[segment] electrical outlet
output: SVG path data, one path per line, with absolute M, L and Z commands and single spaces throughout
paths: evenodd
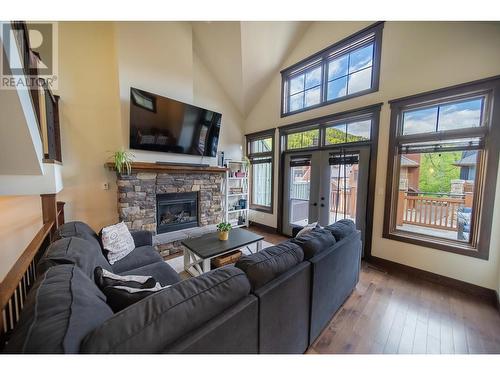
M 103 185 L 103 189 L 105 190 L 109 190 L 109 183 L 105 182 Z

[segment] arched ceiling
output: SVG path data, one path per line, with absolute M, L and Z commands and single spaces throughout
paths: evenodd
M 249 113 L 268 84 L 273 75 L 280 69 L 281 65 L 293 47 L 306 31 L 311 22 L 257 21 L 246 21 L 242 22 L 193 22 L 193 49 L 204 62 L 239 110 L 244 115 Z

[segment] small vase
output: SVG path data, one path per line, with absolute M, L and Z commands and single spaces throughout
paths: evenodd
M 227 231 L 219 231 L 218 234 L 219 240 L 225 241 L 229 239 L 228 238 L 229 232 Z

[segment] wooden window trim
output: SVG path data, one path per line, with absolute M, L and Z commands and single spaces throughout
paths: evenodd
M 245 135 L 246 139 L 246 154 L 250 161 L 250 170 L 252 165 L 252 159 L 255 158 L 266 158 L 266 157 L 271 159 L 271 202 L 270 206 L 265 206 L 253 204 L 253 198 L 251 193 L 253 190 L 253 175 L 249 180 L 249 208 L 252 210 L 270 214 L 274 214 L 274 179 L 275 157 L 275 128 L 248 134 Z M 272 152 L 252 153 L 250 151 L 250 143 L 253 141 L 269 138 L 273 139 L 272 140 Z
M 383 234 L 385 238 L 458 254 L 488 260 L 492 227 L 495 192 L 500 150 L 500 95 L 500 76 L 487 78 L 389 101 L 391 106 L 389 148 L 387 171 Z M 488 96 L 489 107 L 485 108 L 486 126 L 482 128 L 464 129 L 425 134 L 418 136 L 421 142 L 431 138 L 445 140 L 468 134 L 487 135 L 479 166 L 477 186 L 475 187 L 474 204 L 475 209 L 472 218 L 472 228 L 471 233 L 474 238 L 468 243 L 462 243 L 455 241 L 427 235 L 421 235 L 396 229 L 395 225 L 396 195 L 399 178 L 398 138 L 406 140 L 411 137 L 399 135 L 400 127 L 400 115 L 403 109 L 425 103 L 441 101 L 451 98 L 484 93 Z
M 378 91 L 379 88 L 382 36 L 384 21 L 379 21 L 341 40 L 286 68 L 281 71 L 281 96 L 280 117 L 285 117 L 311 110 L 328 105 L 361 96 Z M 369 89 L 364 90 L 338 98 L 330 100 L 326 100 L 326 87 L 328 83 L 326 78 L 328 61 L 329 56 L 333 51 L 338 50 L 372 33 L 374 33 L 374 57 L 372 67 L 372 83 Z M 322 79 L 320 85 L 320 103 L 294 111 L 285 112 L 286 105 L 285 92 L 286 83 L 291 73 L 303 67 L 304 68 L 318 60 L 322 68 Z

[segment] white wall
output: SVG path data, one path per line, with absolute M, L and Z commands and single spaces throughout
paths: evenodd
M 130 86 L 136 87 L 179 100 L 215 110 L 223 114 L 219 149 L 227 151 L 236 159 L 241 157 L 243 119 L 202 62 L 193 52 L 191 23 L 186 22 L 60 22 L 59 27 L 59 84 L 61 128 L 63 156 L 63 176 L 64 188 L 58 198 L 67 202 L 65 209 L 67 220 L 84 220 L 97 230 L 118 220 L 117 206 L 116 175 L 103 166 L 112 152 L 128 146 Z M 177 161 L 198 163 L 202 161 L 200 157 L 183 156 L 133 150 L 137 161 Z M 203 163 L 216 163 L 215 158 L 204 158 Z M 110 190 L 102 189 L 105 182 L 109 183 Z
M 116 35 L 119 82 L 120 88 L 122 143 L 126 147 L 129 143 L 129 125 L 130 87 L 135 87 L 181 101 L 211 109 L 222 113 L 221 138 L 218 149 L 233 153 L 236 157 L 241 158 L 240 146 L 243 123 L 241 116 L 200 59 L 193 51 L 193 36 L 191 24 L 187 22 L 117 22 L 116 27 Z M 216 158 L 170 154 L 137 150 L 133 150 L 136 160 L 153 162 L 158 161 L 169 161 L 216 164 Z
M 245 134 L 256 131 L 357 108 L 384 101 L 380 119 L 380 131 L 372 248 L 373 255 L 493 289 L 499 288 L 499 263 L 500 243 L 493 237 L 490 249 L 490 259 L 486 261 L 399 242 L 383 239 L 382 230 L 386 176 L 390 109 L 387 103 L 388 100 L 500 74 L 500 48 L 496 48 L 500 43 L 500 23 L 456 22 L 386 22 L 383 33 L 380 87 L 378 92 L 280 119 L 280 76 L 278 71 L 245 121 Z M 367 26 L 370 22 L 315 22 L 307 31 L 283 65 L 284 68 Z M 276 212 L 272 215 L 254 213 L 252 219 L 276 227 L 277 217 Z M 500 227 L 500 209 L 498 201 L 495 206 L 493 228 Z M 500 190 L 497 190 L 496 198 L 500 198 Z M 276 168 L 275 179 L 278 173 Z

